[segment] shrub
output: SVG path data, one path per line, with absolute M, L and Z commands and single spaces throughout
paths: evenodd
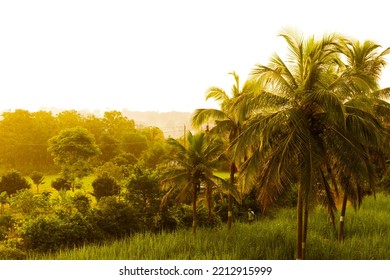
M 200 206 L 197 211 L 197 225 L 200 227 L 218 227 L 222 225 L 222 222 L 220 216 L 219 216 L 214 213 L 212 213 L 210 220 L 208 216 L 208 211 L 206 207 Z M 192 225 L 193 216 L 192 207 L 191 205 L 183 205 L 183 215 L 182 219 L 183 223 L 186 227 L 191 227 Z
M 8 234 L 9 230 L 13 229 L 15 225 L 15 219 L 11 216 L 13 215 L 5 214 L 4 215 L 0 215 L 0 241 L 5 240 Z
M 120 191 L 120 187 L 119 185 L 114 178 L 111 177 L 106 173 L 101 176 L 97 177 L 92 183 L 93 190 L 93 194 L 96 198 L 98 200 L 102 198 L 102 197 L 118 195 Z
M 60 177 L 58 178 L 57 178 L 51 182 L 51 186 L 58 191 L 63 190 L 70 190 L 71 188 L 71 183 L 67 180 L 64 178 Z
M 21 250 L 16 248 L 10 248 L 3 245 L 0 245 L 0 259 L 3 260 L 23 260 L 27 259 L 27 254 Z
M 76 209 L 81 213 L 85 215 L 90 211 L 91 207 L 90 205 L 91 201 L 89 197 L 85 194 L 79 192 L 75 194 L 75 195 L 73 198 L 73 203 Z
M 16 171 L 9 171 L 1 177 L 0 188 L 0 193 L 4 191 L 6 191 L 9 196 L 13 195 L 14 194 L 19 190 L 25 189 L 29 189 L 30 185 L 26 179 L 20 175 L 20 173 Z
M 16 192 L 16 193 L 10 200 L 10 204 L 12 212 L 17 213 L 22 213 L 28 215 L 36 215 L 42 213 L 48 213 L 50 206 L 50 201 L 48 197 L 47 193 L 37 194 L 39 195 L 34 195 L 31 190 L 21 190 Z
M 93 240 L 95 236 L 95 231 L 91 223 L 84 217 L 81 214 L 77 213 L 71 217 L 65 214 L 62 215 L 46 216 L 41 215 L 33 219 L 28 220 L 23 226 L 22 236 L 25 240 L 26 248 L 41 252 L 54 251 L 61 248 L 78 246 Z
M 102 197 L 97 204 L 97 208 L 92 211 L 92 218 L 94 221 L 96 226 L 105 237 L 119 237 L 132 234 L 138 231 L 139 226 L 137 220 L 136 220 L 134 211 L 130 207 L 129 205 L 123 202 L 119 202 L 113 197 Z

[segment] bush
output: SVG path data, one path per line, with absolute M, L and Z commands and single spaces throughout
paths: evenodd
M 16 193 L 10 200 L 10 205 L 12 213 L 20 213 L 33 216 L 42 213 L 48 213 L 50 206 L 50 201 L 47 193 L 43 193 L 35 195 L 31 190 L 21 190 L 16 192 Z
M 61 230 L 61 221 L 57 218 L 52 218 L 43 216 L 39 216 L 34 219 L 28 220 L 24 225 L 23 231 L 22 235 L 26 243 L 27 249 L 31 249 L 43 252 L 56 250 L 60 248 L 63 238 Z
M 28 220 L 23 226 L 23 231 L 22 236 L 25 240 L 26 248 L 41 252 L 55 251 L 61 248 L 78 246 L 93 240 L 95 236 L 95 231 L 91 223 L 84 217 L 77 212 L 74 216 L 69 216 L 65 214 L 61 215 L 62 214 L 51 216 L 39 216 L 34 219 Z
M 111 177 L 106 173 L 101 176 L 97 177 L 92 183 L 93 191 L 93 195 L 95 196 L 97 200 L 101 199 L 102 197 L 118 195 L 120 192 L 120 187 L 119 185 L 114 178 Z
M 3 260 L 23 260 L 27 259 L 27 254 L 21 250 L 16 248 L 11 248 L 0 245 L 0 259 Z
M 90 205 L 91 201 L 89 197 L 85 194 L 79 192 L 75 194 L 75 195 L 73 198 L 73 203 L 75 207 L 78 211 L 84 215 L 85 215 L 90 211 L 91 207 Z
M 129 235 L 138 231 L 139 227 L 138 223 L 135 217 L 135 213 L 129 205 L 123 202 L 119 202 L 113 197 L 102 197 L 99 201 L 96 209 L 92 210 L 92 218 L 96 226 L 104 237 L 120 237 L 124 236 Z
M 20 173 L 16 171 L 10 171 L 5 174 L 1 177 L 0 188 L 0 193 L 4 191 L 6 191 L 9 196 L 10 194 L 10 196 L 14 194 L 19 190 L 25 189 L 29 189 L 30 185 L 26 179 L 20 175 Z
M 220 216 L 219 216 L 214 213 L 212 213 L 210 220 L 208 216 L 208 211 L 206 207 L 200 206 L 197 211 L 197 225 L 200 227 L 219 227 L 223 224 L 222 223 Z M 183 205 L 183 215 L 182 219 L 183 223 L 186 227 L 191 227 L 192 225 L 193 217 L 192 206 L 190 205 Z
M 64 178 L 60 177 L 58 178 L 57 178 L 51 182 L 51 186 L 58 191 L 63 190 L 70 190 L 71 188 L 71 183 L 67 180 Z
M 0 241 L 5 240 L 7 236 L 9 231 L 14 228 L 15 224 L 15 219 L 11 216 L 13 215 L 5 214 L 4 215 L 0 215 Z

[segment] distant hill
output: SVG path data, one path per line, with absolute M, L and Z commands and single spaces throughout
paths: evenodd
M 177 138 L 183 136 L 185 130 L 192 130 L 191 121 L 192 113 L 186 112 L 159 112 L 151 111 L 147 112 L 131 111 L 124 109 L 122 111 L 122 115 L 134 120 L 137 127 L 154 126 L 158 127 L 164 132 L 165 137 L 169 137 Z

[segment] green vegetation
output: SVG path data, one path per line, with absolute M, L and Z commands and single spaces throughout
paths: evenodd
M 170 233 L 155 234 L 149 233 L 141 234 L 101 245 L 87 245 L 77 249 L 63 250 L 53 254 L 33 254 L 28 257 L 32 259 L 87 260 L 123 260 L 130 259 L 141 260 L 188 259 L 205 260 L 266 259 L 289 260 L 294 258 L 295 244 L 295 225 L 290 222 L 296 219 L 296 213 L 291 209 L 283 209 L 272 217 L 263 218 L 251 225 L 244 223 L 235 224 L 230 232 L 224 227 L 216 229 L 199 228 L 195 238 L 190 235 L 187 228 Z M 389 259 L 390 255 L 390 239 L 388 235 L 390 228 L 388 221 L 390 217 L 390 197 L 380 194 L 375 201 L 373 197 L 368 198 L 363 202 L 361 211 L 352 211 L 346 223 L 348 229 L 344 242 L 337 242 L 337 232 L 332 226 L 328 219 L 324 209 L 318 208 L 311 214 L 307 259 L 333 260 L 348 259 L 352 260 Z
M 0 122 L 0 258 L 23 259 L 27 256 L 57 258 L 57 253 L 93 251 L 73 258 L 99 258 L 96 251 L 109 252 L 102 258 L 201 259 L 294 259 L 355 259 L 388 258 L 388 198 L 381 194 L 375 203 L 372 198 L 378 188 L 383 193 L 389 193 L 390 133 L 390 88 L 379 88 L 379 80 L 390 48 L 382 50 L 377 43 L 369 41 L 362 42 L 336 34 L 306 38 L 290 30 L 284 30 L 280 35 L 286 41 L 288 56 L 284 60 L 275 53 L 267 64 L 256 64 L 248 80 L 241 85 L 238 75 L 231 73 L 235 80 L 230 93 L 213 86 L 206 93 L 206 99 L 215 99 L 220 109 L 199 109 L 194 112 L 192 122 L 195 127 L 206 131 L 189 132 L 180 139 L 165 138 L 161 130 L 155 127 L 136 127 L 135 123 L 116 111 L 105 112 L 103 117 L 84 116 L 73 110 L 53 115 L 49 112 L 19 110 L 3 113 Z M 251 225 L 245 224 L 248 208 L 252 208 L 261 220 Z M 192 226 L 192 236 L 187 233 Z

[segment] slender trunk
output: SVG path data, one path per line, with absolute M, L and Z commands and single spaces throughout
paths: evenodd
M 302 239 L 303 227 L 303 205 L 302 192 L 303 192 L 301 184 L 299 184 L 298 188 L 297 207 L 297 233 L 296 252 L 296 256 L 297 260 L 301 260 L 302 258 L 302 245 L 303 237 Z
M 208 221 L 211 222 L 212 214 L 212 205 L 213 207 L 212 198 L 212 188 L 208 187 L 207 188 L 206 190 L 207 194 L 207 198 L 208 214 Z
M 338 239 L 339 241 L 343 241 L 344 239 L 344 219 L 346 211 L 347 202 L 348 196 L 347 192 L 345 190 L 343 197 L 342 207 L 340 217 L 339 232 Z
M 307 198 L 304 204 L 305 209 L 304 214 L 303 226 L 302 241 L 302 247 L 301 245 L 302 253 L 302 259 L 305 259 L 306 245 L 307 234 L 308 222 L 308 215 L 309 217 L 308 208 L 308 203 Z
M 196 234 L 197 220 L 197 194 L 198 188 L 197 184 L 194 184 L 193 197 L 193 215 L 192 232 L 193 236 L 197 235 Z
M 228 201 L 228 217 L 227 224 L 228 230 L 230 230 L 232 226 L 233 216 L 233 199 L 231 194 L 231 190 L 229 188 Z M 232 187 L 235 183 L 234 176 L 236 172 L 236 167 L 234 163 L 231 163 L 230 168 L 230 183 Z

